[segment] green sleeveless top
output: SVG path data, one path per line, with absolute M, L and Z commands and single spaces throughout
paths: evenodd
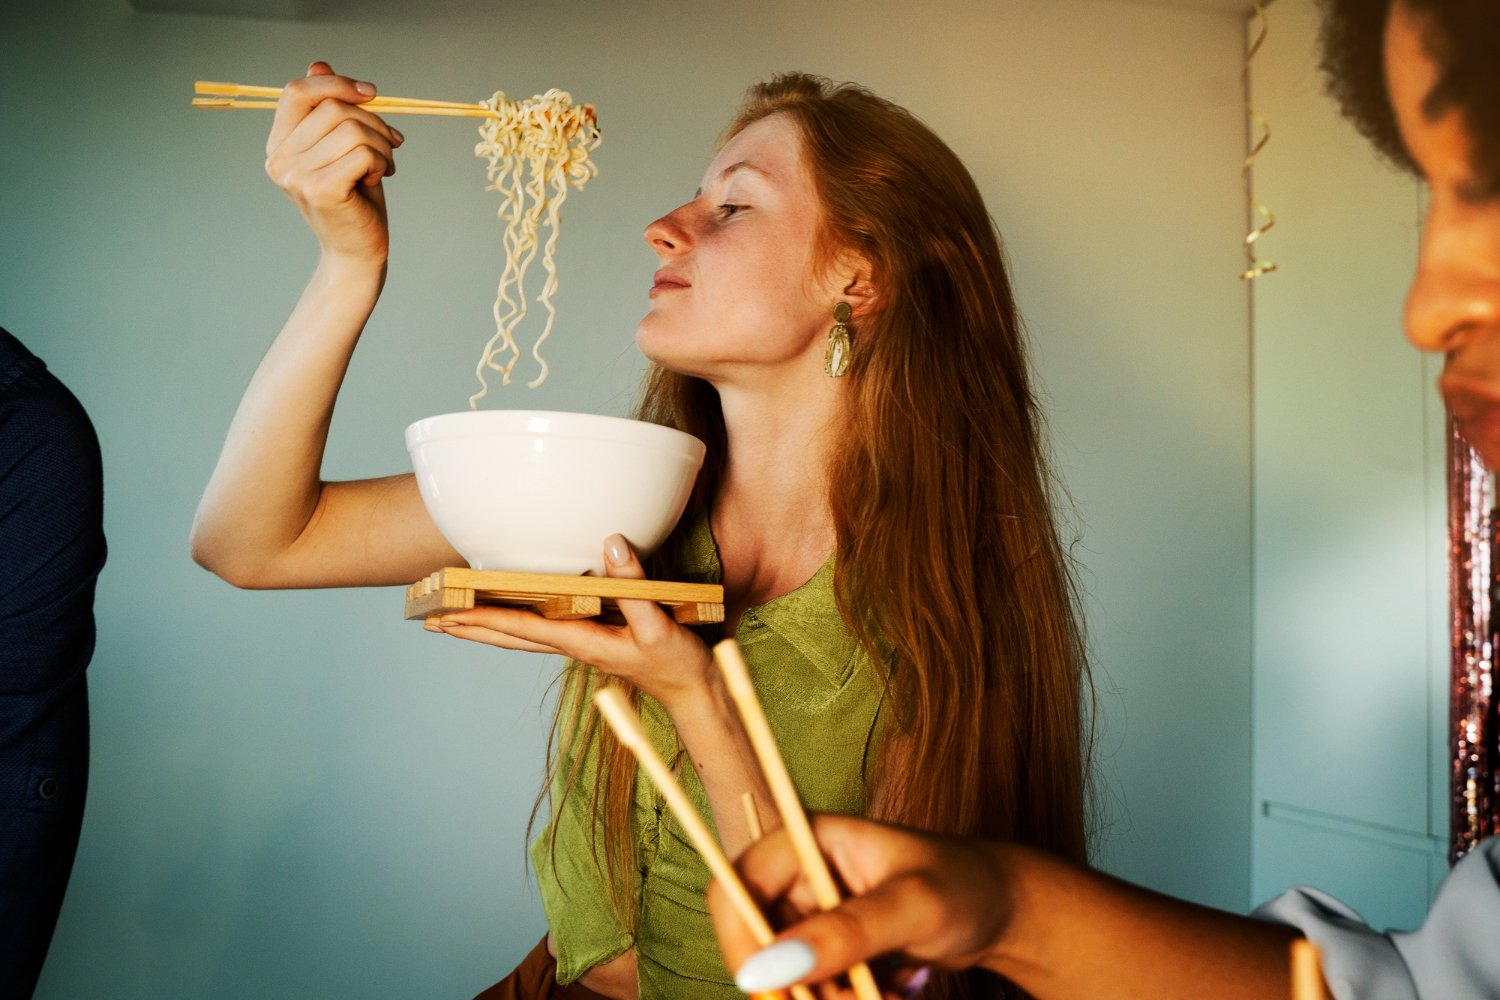
M 686 997 L 731 1000 L 742 998 L 723 964 L 704 899 L 711 875 L 648 776 L 638 770 L 634 788 L 632 831 L 636 841 L 637 928 L 633 935 L 614 915 L 605 864 L 602 825 L 591 809 L 599 749 L 597 738 L 564 748 L 553 793 L 554 816 L 530 849 L 542 900 L 557 949 L 558 982 L 570 983 L 590 968 L 636 949 L 640 1000 Z M 837 613 L 833 589 L 833 559 L 793 592 L 746 610 L 735 633 L 779 747 L 805 805 L 812 810 L 859 815 L 864 812 L 867 769 L 872 766 L 885 684 Z M 682 576 L 690 582 L 720 582 L 722 570 L 706 517 L 691 529 Z M 680 750 L 671 720 L 658 703 L 643 694 L 639 710 L 653 745 L 670 765 Z M 677 775 L 685 793 L 712 828 L 713 818 L 707 796 L 692 767 L 683 767 Z M 586 683 L 584 671 L 575 671 L 561 695 L 564 705 L 573 704 L 573 685 Z M 572 792 L 563 800 L 563 783 L 581 754 L 581 771 Z M 560 733 L 582 732 L 582 718 L 560 720 Z

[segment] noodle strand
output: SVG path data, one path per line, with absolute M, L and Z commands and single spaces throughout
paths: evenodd
M 601 142 L 591 106 L 573 104 L 571 94 L 554 89 L 525 100 L 509 101 L 502 91 L 482 103 L 497 114 L 480 124 L 480 139 L 474 153 L 487 161 L 488 188 L 502 196 L 497 215 L 502 224 L 505 261 L 492 310 L 496 331 L 486 344 L 475 371 L 481 388 L 469 399 L 471 410 L 489 393 L 485 370 L 500 372 L 502 384 L 508 384 L 521 352 L 515 332 L 529 312 L 525 283 L 530 266 L 540 250 L 545 277 L 536 299 L 546 313 L 543 329 L 532 345 L 531 354 L 539 367 L 539 375 L 527 385 L 534 389 L 546 379 L 549 368 L 539 349 L 551 334 L 557 311 L 551 300 L 559 285 L 555 260 L 561 208 L 570 187 L 580 189 L 598 172 L 589 155 Z

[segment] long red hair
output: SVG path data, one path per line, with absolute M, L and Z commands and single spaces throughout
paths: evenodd
M 819 254 L 827 262 L 851 251 L 869 264 L 874 303 L 853 325 L 846 403 L 827 475 L 837 551 L 835 586 L 841 614 L 875 665 L 887 665 L 892 717 L 870 778 L 870 816 L 921 828 L 1017 841 L 1085 862 L 1085 793 L 1089 737 L 1085 649 L 1070 564 L 1056 526 L 1056 495 L 1001 241 L 975 183 L 957 156 L 910 112 L 857 86 L 786 74 L 752 88 L 722 142 L 767 115 L 784 114 L 796 124 L 823 209 Z M 637 416 L 693 433 L 708 444 L 708 458 L 680 530 L 701 515 L 719 487 L 726 434 L 716 391 L 704 381 L 654 367 L 647 377 Z M 635 763 L 605 730 L 596 796 L 611 875 L 633 871 L 630 811 Z M 946 978 L 934 996 L 994 996 L 996 980 L 974 973 Z M 586 737 L 595 724 L 574 698 L 559 710 L 563 739 Z M 669 573 L 680 536 L 670 542 L 652 563 Z

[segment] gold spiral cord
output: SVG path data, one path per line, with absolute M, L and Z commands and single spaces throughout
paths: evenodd
M 1253 220 L 1257 215 L 1265 218 L 1259 226 L 1253 226 L 1244 239 L 1244 251 L 1248 268 L 1239 276 L 1243 280 L 1251 280 L 1278 270 L 1276 264 L 1259 258 L 1256 253 L 1255 242 L 1275 226 L 1275 215 L 1254 197 L 1253 163 L 1272 136 L 1269 124 L 1250 102 L 1250 85 L 1252 64 L 1266 37 L 1268 25 L 1265 10 L 1275 0 L 1256 0 L 1253 15 L 1257 30 L 1254 38 L 1247 50 L 1242 72 L 1251 137 L 1259 132 L 1259 137 L 1254 140 L 1243 162 L 1242 171 L 1246 197 L 1247 213 Z

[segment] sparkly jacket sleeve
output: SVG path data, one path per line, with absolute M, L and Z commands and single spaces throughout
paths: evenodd
M 1369 927 L 1352 910 L 1320 891 L 1308 888 L 1293 889 L 1256 909 L 1255 916 L 1295 927 L 1322 949 L 1325 978 L 1336 1000 L 1492 1000 L 1500 996 L 1500 838 L 1491 838 L 1466 855 L 1446 878 L 1423 925 L 1418 930 L 1379 932 Z

